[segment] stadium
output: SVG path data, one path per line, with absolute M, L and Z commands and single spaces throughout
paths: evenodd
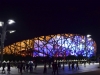
M 95 55 L 96 51 L 96 43 L 91 37 L 91 39 L 86 37 L 86 36 L 75 34 L 55 34 L 57 35 L 52 35 L 44 36 L 36 37 L 32 39 L 29 39 L 14 43 L 5 47 L 3 51 L 4 54 L 11 54 L 20 55 L 24 56 L 29 55 L 33 57 L 47 57 L 45 56 L 54 57 L 60 57 L 72 55 L 76 56 L 81 55 L 85 57 L 86 56 L 90 57 L 94 55 Z

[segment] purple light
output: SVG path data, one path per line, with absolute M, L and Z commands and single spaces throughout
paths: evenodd
M 72 55 L 78 56 L 79 54 L 83 54 L 81 55 L 86 56 L 86 50 L 88 50 L 88 57 L 92 57 L 90 56 L 94 55 L 94 49 L 95 51 L 94 42 L 91 40 L 92 41 L 88 40 L 85 42 L 81 41 L 85 39 L 80 36 L 73 36 L 69 38 L 68 36 L 55 36 L 57 37 L 53 37 L 48 41 L 43 40 L 45 41 L 41 40 L 43 41 L 40 40 L 36 40 L 34 44 L 34 48 L 36 51 L 40 51 L 38 52 L 34 52 L 33 55 L 35 56 L 39 55 L 37 56 L 48 56 L 46 55 L 53 56 L 59 56 L 57 57 L 62 56 L 63 56 L 65 52 L 65 56 L 67 56 L 71 54 Z M 85 47 L 86 44 L 86 49 Z M 45 47 L 44 45 L 45 43 Z M 40 52 L 42 53 L 39 53 Z

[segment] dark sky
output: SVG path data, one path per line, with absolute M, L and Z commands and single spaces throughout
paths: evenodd
M 0 20 L 6 22 L 7 22 L 8 19 L 14 19 L 16 22 L 17 23 L 11 26 L 8 26 L 8 29 L 15 29 L 16 31 L 16 33 L 12 34 L 7 33 L 7 39 L 5 43 L 6 43 L 6 45 L 10 44 L 14 42 L 23 40 L 24 39 L 32 38 L 37 36 L 53 34 L 62 33 L 72 33 L 84 35 L 90 34 L 93 36 L 91 36 L 97 43 L 97 48 L 99 53 L 100 51 L 100 43 L 99 45 L 100 39 L 100 33 L 99 35 L 100 29 L 100 6 L 99 2 L 86 1 L 84 0 L 83 1 L 77 0 L 73 1 L 75 0 L 9 0 L 3 1 L 5 0 L 0 0 Z

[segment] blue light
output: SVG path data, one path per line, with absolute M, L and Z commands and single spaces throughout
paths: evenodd
M 93 45 L 94 45 L 94 42 L 89 40 L 90 41 L 87 40 L 86 42 L 82 42 L 82 40 L 86 39 L 84 38 L 83 38 L 80 36 L 73 36 L 69 38 L 68 36 L 62 36 L 58 35 L 60 36 L 57 35 L 56 37 L 52 37 L 49 41 L 47 41 L 43 40 L 45 41 L 41 40 L 43 41 L 37 40 L 35 41 L 34 45 L 34 49 L 37 51 L 43 52 L 41 54 L 37 53 L 34 52 L 34 55 L 38 56 L 36 55 L 43 56 L 43 55 L 46 56 L 45 54 L 52 56 L 63 56 L 65 54 L 65 56 L 72 55 L 78 56 L 79 54 L 83 54 L 81 55 L 86 56 L 86 50 L 88 50 L 88 57 L 92 56 L 93 54 L 94 56 L 94 51 L 95 49 Z M 85 51 L 85 44 L 87 48 L 86 49 Z M 45 43 L 45 48 L 44 46 Z M 63 52 L 65 51 L 66 53 Z M 44 55 L 43 53 L 44 51 Z

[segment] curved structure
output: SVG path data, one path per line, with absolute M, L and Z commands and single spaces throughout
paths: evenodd
M 24 40 L 20 42 L 12 43 L 14 44 L 5 47 L 3 52 L 7 54 L 14 54 L 12 53 L 17 54 L 25 55 L 29 54 L 33 56 L 33 57 L 40 56 L 52 56 L 59 57 L 71 55 L 75 55 L 76 56 L 81 55 L 85 56 L 87 55 L 89 57 L 93 56 L 96 52 L 96 44 L 94 40 L 93 42 L 93 39 L 88 38 L 84 36 L 73 34 L 59 34 L 55 35 L 41 36 L 36 38 L 25 40 Z

